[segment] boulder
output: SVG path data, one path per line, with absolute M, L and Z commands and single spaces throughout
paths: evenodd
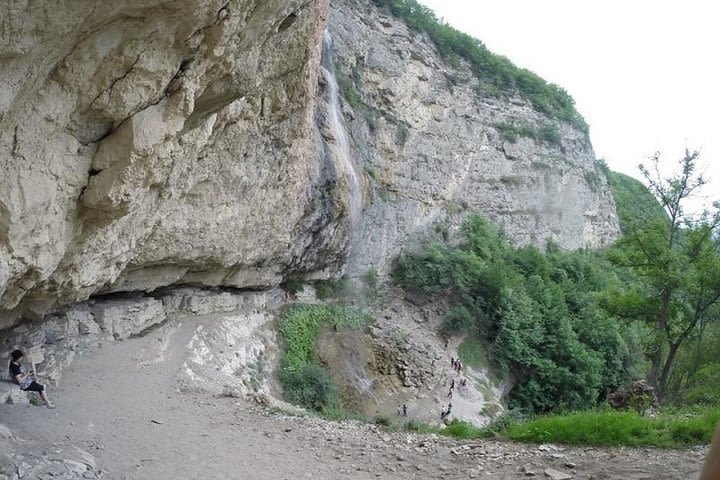
M 654 410 L 659 410 L 660 406 L 659 402 L 653 387 L 643 380 L 639 380 L 629 384 L 617 391 L 612 393 L 608 396 L 608 400 L 611 406 L 618 410 L 625 410 L 632 409 L 639 412 L 643 412 L 649 409 Z

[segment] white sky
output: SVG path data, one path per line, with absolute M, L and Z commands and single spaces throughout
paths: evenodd
M 571 0 L 420 0 L 451 25 L 480 39 L 493 52 L 506 56 L 518 66 L 530 69 L 545 79 L 564 87 L 575 99 L 577 108 L 589 124 L 591 140 L 598 158 L 605 158 L 611 169 L 639 178 L 638 165 L 659 149 L 664 164 L 674 163 L 684 152 L 685 147 L 701 150 L 700 165 L 712 182 L 703 191 L 706 201 L 720 198 L 720 29 L 720 5 L 708 0 L 624 0 L 587 1 Z

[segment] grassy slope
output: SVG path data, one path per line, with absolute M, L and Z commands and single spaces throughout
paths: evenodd
M 638 180 L 623 174 L 606 170 L 609 182 L 612 189 L 623 233 L 627 233 L 631 229 L 633 224 L 636 219 L 642 219 L 666 217 L 666 214 L 660 205 L 652 194 L 643 183 Z

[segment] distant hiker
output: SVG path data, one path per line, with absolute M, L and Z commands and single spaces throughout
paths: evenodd
M 452 403 L 449 403 L 447 407 L 446 414 L 446 416 L 451 414 L 452 408 Z
M 452 398 L 453 392 L 453 391 L 454 390 L 450 389 L 447 396 L 448 398 Z
M 446 408 L 444 405 L 442 408 L 441 415 L 441 419 L 445 418 L 445 417 L 447 414 Z
M 455 365 L 455 358 L 453 357 L 451 357 L 451 365 L 454 369 Z
M 21 361 L 24 356 L 23 352 L 19 350 L 14 350 L 11 354 L 11 360 L 9 364 L 9 370 L 12 381 L 18 385 L 19 385 L 21 390 L 38 392 L 47 407 L 52 409 L 56 407 L 48 399 L 45 386 L 36 382 L 31 375 L 26 372 L 25 368 L 21 363 Z M 32 374 L 35 375 L 34 366 L 31 365 L 33 371 Z
M 460 373 L 462 366 L 461 362 L 458 359 L 457 364 L 457 372 Z
M 407 417 L 407 405 L 405 404 L 403 404 L 402 408 L 403 416 L 406 417 Z
M 467 379 L 465 378 L 463 378 L 461 382 L 461 385 L 464 389 L 467 385 Z
M 451 381 L 450 388 L 450 390 L 454 389 L 455 385 L 455 380 L 454 377 Z
M 402 412 L 402 406 L 398 405 L 397 409 L 396 412 L 397 410 L 397 415 L 400 416 Z

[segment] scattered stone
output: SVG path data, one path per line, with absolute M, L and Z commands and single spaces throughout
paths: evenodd
M 69 471 L 76 474 L 81 475 L 87 471 L 87 467 L 84 463 L 69 459 L 63 459 L 63 463 L 65 464 Z
M 576 468 L 576 464 L 568 461 L 564 463 L 564 466 L 571 469 L 575 469 Z
M 538 450 L 548 452 L 553 451 L 557 451 L 560 449 L 559 448 L 553 445 L 545 444 L 543 444 L 538 447 Z
M 572 476 L 563 472 L 550 468 L 548 468 L 544 470 L 545 475 L 551 479 L 552 480 L 568 480 L 572 479 Z
M 528 465 L 524 465 L 526 466 L 523 466 L 522 471 L 525 476 L 534 476 L 537 474 L 536 473 L 532 468 L 532 467 Z
M 9 438 L 13 435 L 11 431 L 6 425 L 0 424 L 0 438 Z
M 151 419 L 150 422 L 155 424 L 162 425 L 163 423 L 162 421 L 154 419 Z

